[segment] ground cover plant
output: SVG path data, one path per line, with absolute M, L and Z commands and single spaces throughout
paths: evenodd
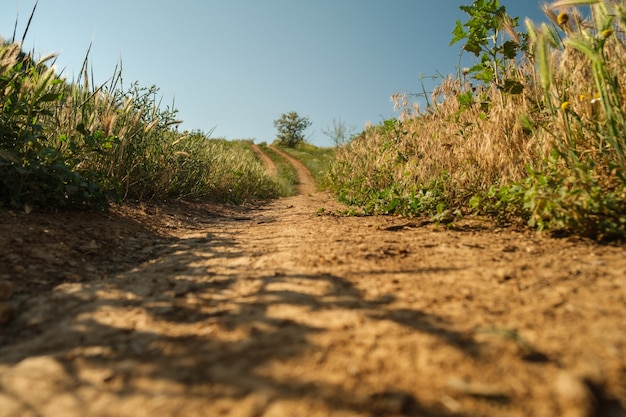
M 211 139 L 209 133 L 178 131 L 177 110 L 160 104 L 157 87 L 144 88 L 135 83 L 123 86 L 121 68 L 117 69 L 109 81 L 102 85 L 95 85 L 88 75 L 88 52 L 78 81 L 68 82 L 55 72 L 55 54 L 37 59 L 31 54 L 24 53 L 19 42 L 0 40 L 0 204 L 29 211 L 34 207 L 53 209 L 70 206 L 104 208 L 112 201 L 141 200 L 158 200 L 181 198 L 238 203 L 249 200 L 273 198 L 279 195 L 279 188 L 244 142 Z
M 457 75 L 443 80 L 426 99 L 425 111 L 407 94 L 396 94 L 393 98 L 401 116 L 367 128 L 348 144 L 337 149 L 337 160 L 330 174 L 333 188 L 344 202 L 362 207 L 366 213 L 424 214 L 442 218 L 469 212 L 488 214 L 508 220 L 524 221 L 540 230 L 565 231 L 601 238 L 626 235 L 626 178 L 624 173 L 626 77 L 624 68 L 626 13 L 623 3 L 607 0 L 585 1 L 558 1 L 544 7 L 548 23 L 536 24 L 526 19 L 521 30 L 518 18 L 511 18 L 497 0 L 476 0 L 472 5 L 461 7 L 470 16 L 466 23 L 457 22 L 451 43 L 465 41 L 464 50 L 477 56 L 480 62 L 472 68 L 459 69 Z

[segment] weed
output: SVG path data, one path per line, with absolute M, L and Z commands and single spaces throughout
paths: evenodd
M 54 60 L 53 54 L 37 62 L 21 51 L 19 44 L 7 43 L 0 39 L 0 188 L 1 202 L 16 207 L 29 207 L 35 205 L 54 207 L 90 205 L 103 209 L 107 204 L 107 191 L 102 188 L 97 174 L 81 169 L 77 161 L 56 147 L 51 134 L 45 127 L 45 123 L 51 112 L 51 107 L 63 99 L 62 81 L 57 78 L 52 67 L 48 67 L 47 63 Z M 95 146 L 93 151 L 100 150 Z

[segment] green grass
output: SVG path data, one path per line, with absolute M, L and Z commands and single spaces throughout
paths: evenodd
M 298 182 L 296 170 L 285 158 L 271 149 L 266 143 L 263 143 L 258 146 L 264 152 L 265 152 L 276 165 L 277 169 L 277 178 L 274 180 L 277 182 L 280 194 L 282 197 L 292 196 L 297 194 L 297 186 Z
M 0 41 L 0 205 L 26 209 L 37 207 L 52 210 L 68 206 L 106 208 L 111 201 L 137 200 L 141 201 L 180 198 L 239 203 L 254 200 L 274 198 L 280 195 L 280 186 L 270 177 L 245 143 L 212 138 L 203 132 L 178 132 L 177 109 L 162 106 L 158 97 L 158 87 L 144 88 L 135 83 L 127 87 L 123 85 L 121 71 L 117 69 L 107 84 L 97 86 L 89 79 L 87 57 L 78 82 L 68 82 L 58 77 L 50 63 L 54 61 L 54 55 L 39 59 L 23 53 L 17 44 Z

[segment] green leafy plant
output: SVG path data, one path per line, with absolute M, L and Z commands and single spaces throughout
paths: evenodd
M 509 69 L 510 63 L 515 61 L 519 54 L 528 50 L 527 38 L 525 34 L 517 31 L 519 18 L 512 18 L 507 15 L 505 6 L 501 6 L 498 0 L 476 0 L 470 5 L 463 5 L 459 8 L 470 16 L 466 23 L 457 20 L 450 46 L 460 41 L 465 41 L 463 50 L 469 52 L 481 60 L 467 71 L 475 78 L 485 83 L 494 83 L 507 92 L 514 94 L 519 94 L 523 88 L 522 83 L 511 76 Z M 508 32 L 512 39 L 504 40 L 502 36 L 503 28 Z

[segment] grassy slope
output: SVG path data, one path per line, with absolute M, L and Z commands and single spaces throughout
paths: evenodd
M 626 236 L 626 139 L 623 134 L 626 128 L 626 41 L 619 34 L 625 31 L 626 9 L 607 0 L 591 6 L 595 20 L 580 21 L 580 16 L 555 15 L 547 8 L 551 25 L 538 26 L 529 24 L 530 50 L 516 61 L 506 61 L 501 77 L 519 86 L 515 93 L 501 88 L 499 79 L 476 88 L 476 81 L 465 75 L 446 79 L 434 91 L 426 111 L 420 111 L 405 95 L 394 96 L 402 113 L 398 120 L 390 120 L 367 129 L 348 145 L 337 149 L 337 160 L 330 172 L 332 188 L 345 201 L 365 208 L 366 212 L 440 216 L 471 211 L 526 221 L 539 229 L 563 230 L 596 237 Z

